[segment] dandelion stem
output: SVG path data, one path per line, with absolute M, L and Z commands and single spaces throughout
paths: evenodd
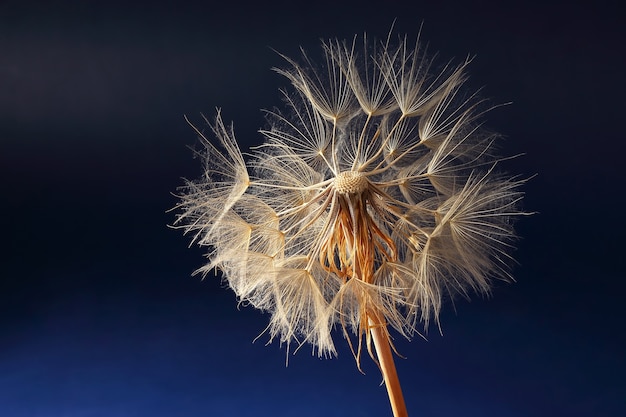
M 384 382 L 387 390 L 394 417 L 408 417 L 408 415 L 395 365 L 388 336 L 385 326 L 379 322 L 369 317 L 370 332 L 373 340 L 380 368 L 384 378 Z

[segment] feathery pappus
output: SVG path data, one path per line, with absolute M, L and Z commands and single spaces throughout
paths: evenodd
M 464 91 L 468 61 L 438 66 L 418 42 L 410 44 L 404 36 L 393 47 L 391 34 L 386 40 L 372 42 L 365 37 L 351 41 L 330 40 L 323 43 L 323 64 L 319 67 L 303 52 L 301 62 L 284 57 L 290 67 L 276 70 L 290 81 L 294 91 L 282 91 L 286 109 L 267 111 L 268 128 L 260 131 L 265 141 L 243 157 L 232 127 L 223 123 L 220 113 L 210 123 L 213 139 L 196 130 L 203 145 L 204 176 L 181 187 L 177 225 L 193 236 L 193 242 L 207 248 L 208 263 L 198 271 L 205 274 L 217 267 L 239 300 L 271 314 L 267 335 L 288 345 L 310 343 L 321 357 L 336 354 L 332 329 L 341 328 L 358 361 L 363 347 L 379 362 L 389 388 L 393 381 L 387 377 L 391 328 L 409 338 L 438 319 L 445 296 L 487 294 L 494 279 L 510 280 L 511 246 L 516 237 L 511 223 L 520 214 L 521 180 L 499 172 L 495 145 L 500 136 L 483 128 L 481 119 L 489 108 L 477 94 Z M 403 404 L 394 406 L 394 415 L 402 415 Z

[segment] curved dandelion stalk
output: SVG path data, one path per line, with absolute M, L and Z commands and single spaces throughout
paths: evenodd
M 204 176 L 181 187 L 177 225 L 193 235 L 193 241 L 209 249 L 207 265 L 196 271 L 205 274 L 217 267 L 240 300 L 272 314 L 267 330 L 270 341 L 301 346 L 309 342 L 321 357 L 336 355 L 331 329 L 340 327 L 359 365 L 364 348 L 381 369 L 395 417 L 407 415 L 393 359 L 392 329 L 409 339 L 433 321 L 438 324 L 443 297 L 476 293 L 488 294 L 494 279 L 510 280 L 509 269 L 514 217 L 523 214 L 517 207 L 522 195 L 518 187 L 524 182 L 496 172 L 498 160 L 493 150 L 497 136 L 482 129 L 480 120 L 486 110 L 476 95 L 462 92 L 468 60 L 454 67 L 450 64 L 433 74 L 433 63 L 417 43 L 412 50 L 405 37 L 393 48 L 389 39 L 376 44 L 364 39 L 362 49 L 356 37 L 353 42 L 323 42 L 325 70 L 318 70 L 305 54 L 304 66 L 286 57 L 291 68 L 278 70 L 296 87 L 293 93 L 284 92 L 287 111 L 267 111 L 270 128 L 261 131 L 266 141 L 254 149 L 246 162 L 235 140 L 233 129 L 223 124 L 219 111 L 212 127 L 216 145 L 196 129 L 204 145 Z

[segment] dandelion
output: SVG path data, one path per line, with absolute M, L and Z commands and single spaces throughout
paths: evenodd
M 203 146 L 204 176 L 181 187 L 177 225 L 193 236 L 192 241 L 208 249 L 208 263 L 196 272 L 206 274 L 217 267 L 240 301 L 272 314 L 266 331 L 270 338 L 288 346 L 310 344 L 319 356 L 336 355 L 333 329 L 340 329 L 351 348 L 360 370 L 361 355 L 365 349 L 381 369 L 395 417 L 407 415 L 393 359 L 392 330 L 409 339 L 433 322 L 438 325 L 443 298 L 474 293 L 488 294 L 494 279 L 511 280 L 509 272 L 511 244 L 515 237 L 511 220 L 522 213 L 518 209 L 521 180 L 498 173 L 494 144 L 499 136 L 483 128 L 481 118 L 488 109 L 483 101 L 463 91 L 469 60 L 436 68 L 435 63 L 417 41 L 413 49 L 405 37 L 392 47 L 391 36 L 381 42 L 355 39 L 351 42 L 332 40 L 323 43 L 324 63 L 318 69 L 304 52 L 301 64 L 285 56 L 290 68 L 276 70 L 290 81 L 295 91 L 283 93 L 286 109 L 267 111 L 269 129 L 260 130 L 266 141 L 244 158 L 231 127 L 224 124 L 219 111 L 211 127 L 215 142 L 196 129 Z

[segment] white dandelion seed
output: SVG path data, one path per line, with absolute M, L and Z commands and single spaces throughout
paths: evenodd
M 353 42 L 330 41 L 323 43 L 325 61 L 321 71 L 303 54 L 304 65 L 285 57 L 291 68 L 278 70 L 296 87 L 293 93 L 284 93 L 287 111 L 268 111 L 269 128 L 261 131 L 266 142 L 253 149 L 248 162 L 242 155 L 231 128 L 225 126 L 218 112 L 212 127 L 216 145 L 197 130 L 204 147 L 204 176 L 181 187 L 177 225 L 193 235 L 194 242 L 209 249 L 208 264 L 198 271 L 204 274 L 217 267 L 240 300 L 272 314 L 267 330 L 270 339 L 288 345 L 310 343 L 321 357 L 336 354 L 331 329 L 340 327 L 359 364 L 363 347 L 381 367 L 395 417 L 407 415 L 392 357 L 391 328 L 408 338 L 438 319 L 444 296 L 487 294 L 494 279 L 511 280 L 508 267 L 514 233 L 511 220 L 522 213 L 518 207 L 522 181 L 497 172 L 493 145 L 497 135 L 483 131 L 480 120 L 485 111 L 476 95 L 462 92 L 468 60 L 457 66 L 448 65 L 433 74 L 434 63 L 417 44 L 412 50 L 405 37 L 393 48 L 389 39 L 379 43 L 363 40 L 363 48 L 357 47 L 357 37 Z

